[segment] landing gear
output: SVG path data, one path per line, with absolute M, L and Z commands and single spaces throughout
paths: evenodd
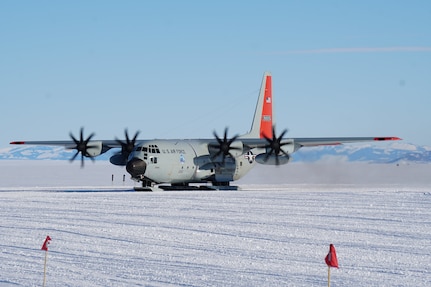
M 152 189 L 153 185 L 153 182 L 149 181 L 144 179 L 143 181 L 142 179 L 142 187 L 134 187 L 134 190 L 137 191 L 153 191 Z
M 215 186 L 230 186 L 230 182 L 229 181 L 223 182 L 214 182 L 216 181 L 212 182 L 212 185 Z
M 212 181 L 212 189 L 219 190 L 238 190 L 238 186 L 231 186 L 229 181 L 219 182 Z
M 189 183 L 174 183 L 170 185 L 156 185 L 151 181 L 143 179 L 142 182 L 142 187 L 134 187 L 134 191 L 144 191 L 167 190 L 179 190 L 177 191 L 184 190 L 238 190 L 238 186 L 231 186 L 229 181 L 219 182 L 212 182 L 211 181 L 212 185 L 189 185 Z
M 177 191 L 184 190 L 238 190 L 238 186 L 230 186 L 229 184 L 225 184 L 223 185 L 174 185 L 162 185 L 158 186 L 159 189 L 166 190 L 179 190 Z

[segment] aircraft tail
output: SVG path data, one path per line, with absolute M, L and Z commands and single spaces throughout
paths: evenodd
M 273 111 L 272 86 L 272 78 L 271 73 L 265 72 L 263 77 L 259 95 L 257 103 L 251 128 L 249 133 L 243 136 L 243 138 L 264 138 L 264 134 L 267 137 L 272 138 L 273 115 Z

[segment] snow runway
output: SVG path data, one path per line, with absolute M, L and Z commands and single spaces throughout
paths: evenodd
M 431 188 L 424 187 L 332 185 L 249 185 L 238 191 L 171 191 L 149 193 L 123 192 L 114 189 L 105 192 L 67 192 L 58 188 L 33 190 L 29 188 L 12 191 L 4 189 L 0 192 L 0 257 L 0 286 L 38 286 L 42 284 L 44 252 L 40 249 L 47 234 L 52 238 L 48 256 L 47 286 L 327 286 L 327 268 L 323 260 L 331 242 L 336 246 L 340 269 L 332 271 L 331 286 L 429 286 L 431 282 L 431 253 Z

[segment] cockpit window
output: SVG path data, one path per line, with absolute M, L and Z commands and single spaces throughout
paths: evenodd
M 146 152 L 147 150 L 147 148 L 142 146 L 139 146 L 135 148 L 135 151 L 142 151 Z
M 160 150 L 157 145 L 149 145 L 149 147 L 147 147 L 139 146 L 135 148 L 135 151 L 142 151 L 146 153 L 148 152 L 151 153 L 160 153 Z
M 149 152 L 152 153 L 160 153 L 160 151 L 157 145 L 149 145 Z

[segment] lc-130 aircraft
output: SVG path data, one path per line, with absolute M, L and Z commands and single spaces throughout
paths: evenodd
M 135 188 L 141 190 L 152 190 L 158 187 L 165 189 L 188 189 L 193 187 L 188 185 L 192 183 L 200 185 L 192 188 L 237 189 L 229 183 L 240 179 L 257 163 L 265 165 L 280 165 L 287 164 L 291 158 L 291 154 L 303 147 L 326 145 L 336 145 L 344 143 L 376 141 L 399 140 L 399 137 L 343 137 L 321 138 L 284 138 L 287 129 L 277 136 L 273 121 L 272 75 L 266 71 L 263 78 L 251 128 L 247 134 L 228 137 L 228 128 L 225 129 L 223 137 L 218 136 L 214 131 L 214 139 L 164 139 L 142 140 L 137 139 L 139 131 L 130 139 L 126 128 L 125 135 L 125 140 L 93 140 L 94 132 L 85 139 L 81 128 L 80 137 L 76 138 L 70 133 L 71 140 L 65 141 L 14 141 L 10 144 L 46 145 L 63 146 L 67 149 L 77 149 L 70 161 L 73 161 L 81 152 L 81 166 L 84 166 L 84 156 L 93 159 L 97 156 L 113 148 L 122 149 L 110 158 L 110 162 L 115 165 L 125 166 L 132 179 L 138 182 L 142 182 L 142 188 Z

